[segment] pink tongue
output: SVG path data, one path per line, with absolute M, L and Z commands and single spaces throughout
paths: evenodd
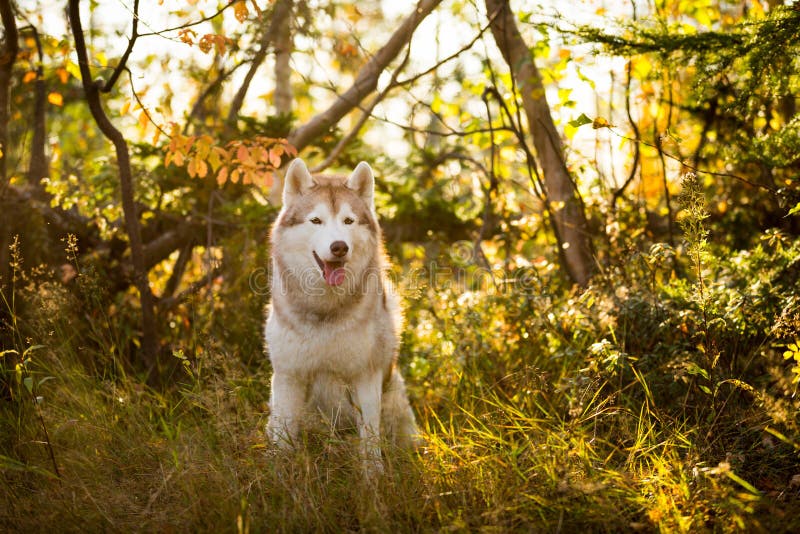
M 345 278 L 345 269 L 339 263 L 323 262 L 324 266 L 323 273 L 325 281 L 328 285 L 337 286 L 343 282 Z

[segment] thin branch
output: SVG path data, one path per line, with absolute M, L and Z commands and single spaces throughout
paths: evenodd
M 411 84 L 423 77 L 436 71 L 442 66 L 451 61 L 457 58 L 463 53 L 469 50 L 479 41 L 490 26 L 497 13 L 495 13 L 487 24 L 480 28 L 478 33 L 470 42 L 463 46 L 457 51 L 443 59 L 427 69 L 421 72 L 415 74 L 411 77 L 401 81 L 397 82 L 397 85 L 403 86 Z
M 222 274 L 223 270 L 222 264 L 213 269 L 206 275 L 194 282 L 178 294 L 167 298 L 162 299 L 158 302 L 158 306 L 161 312 L 170 310 L 191 296 L 197 293 L 212 283 L 215 278 Z
M 134 273 L 134 282 L 139 292 L 142 311 L 142 357 L 150 372 L 156 370 L 159 345 L 153 298 L 147 275 L 143 250 L 141 231 L 135 204 L 130 157 L 127 144 L 121 132 L 115 128 L 104 111 L 100 97 L 100 86 L 92 80 L 80 16 L 80 0 L 69 0 L 68 9 L 69 20 L 74 38 L 76 52 L 86 99 L 91 113 L 101 132 L 113 143 L 116 152 L 123 211 L 126 229 L 130 243 L 131 257 Z
M 697 173 L 707 174 L 713 176 L 732 178 L 753 187 L 767 191 L 776 196 L 778 192 L 772 187 L 754 182 L 736 174 L 712 171 L 699 168 L 685 161 L 680 157 L 665 151 L 662 152 L 664 156 L 681 164 L 684 168 Z M 641 139 L 629 137 L 615 130 L 611 127 L 608 127 L 609 131 L 621 139 L 631 142 L 658 149 L 656 145 Z
M 266 58 L 270 46 L 279 26 L 286 23 L 291 14 L 293 4 L 293 0 L 277 0 L 273 8 L 272 15 L 268 27 L 264 29 L 258 49 L 251 62 L 250 67 L 241 85 L 237 91 L 231 103 L 227 119 L 227 122 L 230 126 L 235 124 L 247 93 L 256 72 Z
M 628 186 L 632 183 L 636 176 L 637 171 L 640 164 L 640 151 L 639 144 L 635 142 L 634 147 L 633 163 L 627 179 L 613 194 L 612 199 L 612 207 L 615 207 L 618 199 L 623 195 Z M 639 128 L 631 113 L 631 101 L 630 97 L 632 78 L 632 63 L 629 59 L 626 68 L 625 105 L 627 118 L 636 138 L 640 138 Z M 636 11 L 634 3 L 634 21 Z
M 163 299 L 172 297 L 175 293 L 188 264 L 190 258 L 194 249 L 194 245 L 190 243 L 181 248 L 178 257 L 173 265 L 171 274 L 165 285 L 165 288 L 161 296 L 163 302 Z
M 411 39 L 416 29 L 425 17 L 429 14 L 440 4 L 442 0 L 420 0 L 411 15 L 407 17 L 386 43 L 360 70 L 353 85 L 344 93 L 326 110 L 315 116 L 309 121 L 289 134 L 289 142 L 299 150 L 307 146 L 311 141 L 334 125 L 344 116 L 358 105 L 364 98 L 376 89 L 379 76 L 400 51 Z
M 387 95 L 391 90 L 398 86 L 397 77 L 407 64 L 410 56 L 410 46 L 409 46 L 403 59 L 400 64 L 393 72 L 390 82 L 371 102 L 362 112 L 360 119 L 350 131 L 336 145 L 323 162 L 311 169 L 312 172 L 318 173 L 330 166 L 339 155 L 346 145 L 352 141 L 366 122 L 372 115 L 374 109 Z
M 102 92 L 106 93 L 110 92 L 124 69 L 138 37 L 138 31 L 139 15 L 138 17 L 139 0 L 134 0 L 131 37 L 130 38 L 126 49 L 108 81 L 104 85 L 101 90 Z
M 136 90 L 133 82 L 133 78 L 132 74 L 129 69 L 125 68 L 129 75 L 129 78 L 132 95 L 148 119 L 160 133 L 168 138 L 172 137 L 155 121 L 150 113 L 141 100 Z
M 212 20 L 221 14 L 240 0 L 228 0 L 230 1 L 217 11 L 211 15 L 204 17 L 193 22 L 169 28 L 142 34 L 139 35 L 140 37 L 163 36 L 162 34 L 189 28 L 203 23 Z
M 200 118 L 200 113 L 207 98 L 209 98 L 213 92 L 219 88 L 221 84 L 245 63 L 243 60 L 227 70 L 223 68 L 212 82 L 208 84 L 198 96 L 188 116 L 182 133 L 186 134 L 193 121 Z

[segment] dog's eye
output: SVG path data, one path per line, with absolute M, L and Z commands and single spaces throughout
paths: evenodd
M 350 218 L 351 217 L 346 217 L 344 220 L 344 224 L 349 225 L 354 223 L 354 219 Z
M 318 225 L 323 223 L 319 217 L 315 217 L 309 220 L 313 224 Z

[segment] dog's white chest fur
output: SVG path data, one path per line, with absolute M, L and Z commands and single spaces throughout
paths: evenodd
M 367 372 L 391 365 L 392 355 L 376 346 L 378 339 L 377 325 L 371 320 L 367 320 L 366 310 L 359 314 L 357 310 L 348 317 L 334 321 L 297 320 L 293 321 L 288 317 L 282 321 L 277 313 L 271 313 L 266 325 L 265 336 L 268 341 L 273 371 L 291 374 L 302 380 L 312 381 L 320 372 L 338 376 L 345 380 L 350 381 Z M 392 321 L 386 311 L 379 313 L 381 321 Z
M 407 397 L 404 382 L 395 364 L 397 355 L 401 317 L 398 300 L 384 276 L 384 259 L 373 199 L 374 179 L 368 164 L 361 163 L 349 178 L 312 177 L 301 160 L 295 160 L 287 170 L 283 195 L 283 207 L 272 230 L 272 301 L 265 329 L 265 339 L 273 368 L 268 435 L 280 447 L 294 444 L 299 430 L 322 412 L 334 425 L 349 420 L 358 430 L 368 471 L 380 470 L 380 442 L 384 435 L 400 446 L 413 445 L 418 432 Z

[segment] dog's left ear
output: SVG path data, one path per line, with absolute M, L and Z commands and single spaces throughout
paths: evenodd
M 362 161 L 358 164 L 353 172 L 347 179 L 346 186 L 356 192 L 364 201 L 370 209 L 374 211 L 374 176 L 371 168 L 367 163 Z

